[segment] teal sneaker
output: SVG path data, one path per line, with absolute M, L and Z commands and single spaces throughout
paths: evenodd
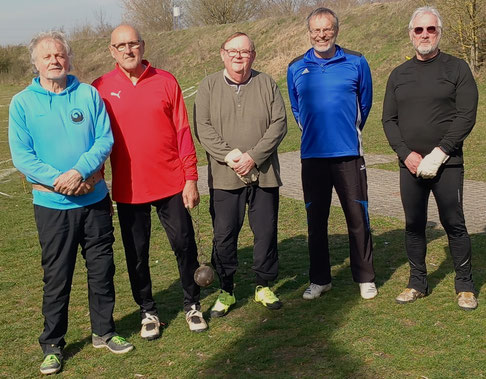
M 282 308 L 282 304 L 276 295 L 271 291 L 269 287 L 264 287 L 260 285 L 255 288 L 255 301 L 261 303 L 267 308 L 272 310 L 276 310 Z
M 235 296 L 223 290 L 221 292 L 218 297 L 216 301 L 210 310 L 210 314 L 211 318 L 223 317 L 228 313 L 231 306 L 237 302 Z
M 116 354 L 123 354 L 133 350 L 133 345 L 124 338 L 115 334 L 111 337 L 105 340 L 104 338 L 93 333 L 92 336 L 92 341 L 93 347 L 98 348 L 108 348 L 112 352 Z
M 59 372 L 60 372 L 62 365 L 62 358 L 59 356 L 55 354 L 49 354 L 45 356 L 43 361 L 40 367 L 40 372 L 45 375 L 55 374 Z

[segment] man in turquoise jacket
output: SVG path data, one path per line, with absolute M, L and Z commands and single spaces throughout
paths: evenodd
M 109 155 L 113 142 L 109 119 L 103 102 L 94 88 L 86 84 L 79 83 L 76 77 L 69 75 L 71 50 L 63 35 L 57 32 L 40 33 L 33 39 L 29 47 L 33 64 L 39 76 L 33 79 L 32 84 L 12 98 L 9 113 L 9 141 L 13 162 L 32 184 L 34 211 L 42 253 L 42 265 L 44 272 L 44 293 L 43 300 L 44 330 L 39 339 L 44 355 L 40 370 L 44 375 L 60 372 L 62 365 L 62 350 L 66 343 L 64 337 L 67 331 L 69 299 L 78 246 L 81 246 L 88 273 L 89 304 L 93 346 L 97 348 L 106 348 L 118 354 L 130 351 L 133 346 L 116 334 L 113 313 L 115 294 L 113 282 L 114 268 L 112 245 L 114 241 L 110 200 L 107 187 L 103 177 L 103 164 Z

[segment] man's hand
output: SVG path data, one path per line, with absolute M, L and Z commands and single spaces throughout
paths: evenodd
M 430 179 L 435 177 L 441 165 L 448 160 L 449 156 L 440 149 L 440 147 L 435 147 L 432 152 L 425 156 L 420 163 L 417 169 L 416 177 L 420 176 L 425 179 Z
M 65 195 L 73 195 L 76 191 L 81 183 L 83 178 L 79 172 L 74 169 L 72 169 L 58 176 L 55 180 L 53 185 L 55 191 Z
M 94 186 L 91 185 L 86 182 L 81 182 L 77 189 L 75 190 L 74 195 L 75 196 L 79 196 L 84 195 L 93 191 L 94 191 Z
M 236 173 L 242 176 L 244 176 L 248 174 L 255 166 L 255 162 L 254 161 L 249 154 L 245 152 L 240 156 L 233 159 L 234 162 L 236 163 L 233 168 Z
M 417 171 L 417 168 L 422 160 L 423 159 L 421 155 L 414 151 L 409 154 L 404 162 L 404 163 L 410 172 L 415 175 Z
M 182 193 L 183 201 L 185 207 L 191 209 L 198 205 L 200 200 L 199 194 L 197 186 L 197 181 L 193 180 L 187 180 Z

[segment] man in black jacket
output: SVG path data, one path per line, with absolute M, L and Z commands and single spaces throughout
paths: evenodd
M 464 61 L 440 51 L 439 46 L 442 30 L 442 22 L 437 9 L 428 6 L 415 9 L 409 25 L 409 35 L 417 54 L 413 58 L 394 69 L 388 80 L 383 109 L 382 121 L 387 139 L 400 160 L 400 187 L 406 222 L 405 241 L 410 267 L 410 278 L 407 288 L 395 299 L 399 303 L 411 302 L 428 294 L 427 273 L 425 261 L 427 209 L 428 200 L 431 190 L 436 200 L 441 222 L 448 236 L 450 249 L 456 274 L 455 285 L 459 305 L 462 309 L 471 310 L 477 307 L 471 267 L 471 243 L 465 224 L 462 201 L 464 173 L 462 145 L 474 125 L 477 111 L 478 95 L 476 84 L 468 66 Z

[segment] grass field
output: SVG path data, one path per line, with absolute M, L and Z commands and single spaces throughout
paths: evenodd
M 395 219 L 371 215 L 376 273 L 379 296 L 371 301 L 362 301 L 356 284 L 352 282 L 349 266 L 347 233 L 341 208 L 332 208 L 330 222 L 330 235 L 333 289 L 315 302 L 302 300 L 302 294 L 308 283 L 308 263 L 305 210 L 301 202 L 281 197 L 279 232 L 280 276 L 273 287 L 285 305 L 280 311 L 270 311 L 253 302 L 252 237 L 248 225 L 243 227 L 239 245 L 240 264 L 236 279 L 237 305 L 226 318 L 209 321 L 209 332 L 194 335 L 188 330 L 182 310 L 182 292 L 178 279 L 176 262 L 160 223 L 154 217 L 150 262 L 155 296 L 164 327 L 161 339 L 147 343 L 139 337 L 139 315 L 131 293 L 118 224 L 115 216 L 116 307 L 115 318 L 118 332 L 134 343 L 136 350 L 122 357 L 91 347 L 87 295 L 86 271 L 82 257 L 78 259 L 71 295 L 69 328 L 62 377 L 83 378 L 192 378 L 196 377 L 247 378 L 277 377 L 286 378 L 478 378 L 486 376 L 486 308 L 482 301 L 486 294 L 486 234 L 472 234 L 473 272 L 481 306 L 473 312 L 460 311 L 455 301 L 453 265 L 447 247 L 447 238 L 442 230 L 430 229 L 427 260 L 431 295 L 410 305 L 397 305 L 393 299 L 407 284 L 408 267 L 403 244 L 403 223 Z M 40 377 L 37 370 L 43 356 L 36 340 L 44 327 L 41 312 L 42 272 L 30 188 L 19 173 L 13 171 L 7 140 L 8 106 L 11 96 L 28 83 L 27 79 L 15 85 L 0 84 L 0 304 L 0 378 Z M 308 49 L 301 18 L 289 17 L 235 25 L 201 28 L 145 36 L 148 46 L 147 55 L 155 65 L 174 71 L 183 89 L 196 86 L 203 77 L 221 67 L 217 51 L 220 42 L 236 28 L 257 37 L 257 68 L 272 74 L 280 86 L 289 114 L 289 132 L 280 148 L 281 152 L 298 150 L 300 134 L 290 113 L 285 80 L 286 63 Z M 409 0 L 390 4 L 375 4 L 343 14 L 340 41 L 344 46 L 364 52 L 373 71 L 375 94 L 373 108 L 364 133 L 366 153 L 392 154 L 381 128 L 381 108 L 386 80 L 391 69 L 411 53 L 404 30 L 411 6 L 424 4 L 422 0 Z M 486 181 L 485 159 L 486 143 L 486 85 L 484 76 L 478 80 L 480 99 L 477 125 L 465 143 L 466 175 L 468 179 Z M 88 82 L 112 66 L 104 41 L 76 41 L 74 48 L 78 61 L 78 74 Z M 198 210 L 193 213 L 199 224 L 201 261 L 208 261 L 212 231 L 206 195 Z M 202 308 L 206 315 L 217 295 L 217 284 L 202 290 Z M 191 119 L 194 95 L 185 99 Z M 199 163 L 205 165 L 205 155 L 197 144 Z M 381 168 L 397 169 L 394 163 Z M 360 21 L 364 17 L 368 22 L 361 28 Z

